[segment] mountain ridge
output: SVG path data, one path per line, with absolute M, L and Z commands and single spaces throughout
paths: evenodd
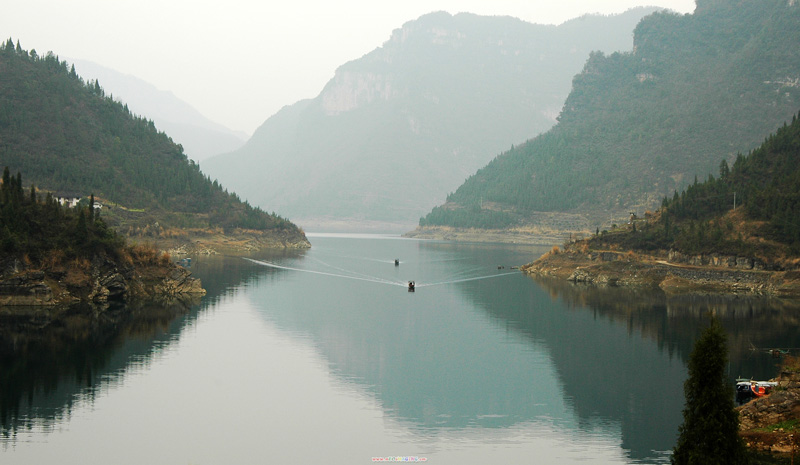
M 611 54 L 593 53 L 573 82 L 573 88 L 564 105 L 558 124 L 543 134 L 501 154 L 462 184 L 446 201 L 420 220 L 420 227 L 508 228 L 523 225 L 534 212 L 562 212 L 583 214 L 586 219 L 585 231 L 609 227 L 627 217 L 629 212 L 655 208 L 662 197 L 689 185 L 694 177 L 714 172 L 722 159 L 732 162 L 737 153 L 754 149 L 777 125 L 792 117 L 800 103 L 800 53 L 785 44 L 799 42 L 800 7 L 794 1 L 772 0 L 761 2 L 700 2 L 695 14 L 679 15 L 661 11 L 644 18 L 636 27 L 633 52 Z
M 696 292 L 751 293 L 795 297 L 800 295 L 800 230 L 800 143 L 800 115 L 793 115 L 791 124 L 785 123 L 748 155 L 739 155 L 731 168 L 725 160 L 719 164 L 719 177 L 710 176 L 703 182 L 695 182 L 683 192 L 663 201 L 659 209 L 640 218 L 632 216 L 629 223 L 610 231 L 598 231 L 590 237 L 565 243 L 563 251 L 558 247 L 522 269 L 529 274 L 552 276 L 576 282 L 643 287 L 658 287 L 667 292 Z
M 654 10 L 642 9 L 618 16 L 581 18 L 583 37 L 553 35 L 562 28 L 569 29 L 574 25 L 540 26 L 509 17 L 484 17 L 468 14 L 433 13 L 403 24 L 383 45 L 360 58 L 343 64 L 317 97 L 288 106 L 263 123 L 241 150 L 202 161 L 203 170 L 257 205 L 269 203 L 299 220 L 326 219 L 353 223 L 374 221 L 415 224 L 420 214 L 488 160 L 488 155 L 550 127 L 569 89 L 569 79 L 578 71 L 592 48 L 621 49 L 632 47 L 630 33 L 621 32 L 625 23 L 631 30 L 640 17 Z

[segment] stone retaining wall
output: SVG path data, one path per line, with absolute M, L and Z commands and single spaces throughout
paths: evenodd
M 668 261 L 672 263 L 686 264 L 696 266 L 709 266 L 726 267 L 747 270 L 774 270 L 774 266 L 767 264 L 760 260 L 747 257 L 743 257 L 731 255 L 709 254 L 711 255 L 686 255 L 676 251 L 670 251 L 668 257 Z

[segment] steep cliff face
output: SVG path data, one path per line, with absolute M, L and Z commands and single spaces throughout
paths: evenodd
M 340 70 L 320 95 L 320 104 L 326 116 L 335 116 L 362 106 L 369 105 L 378 101 L 387 101 L 399 97 L 401 92 L 393 86 L 390 76 L 376 73 L 362 73 Z
M 413 84 L 417 79 L 400 71 L 399 66 L 411 63 L 407 49 L 421 50 L 421 45 L 433 55 L 438 47 L 454 50 L 461 49 L 470 49 L 476 45 L 466 40 L 474 33 L 467 33 L 448 13 L 434 13 L 415 21 L 409 22 L 393 32 L 390 39 L 382 46 L 359 60 L 345 64 L 337 70 L 334 77 L 325 87 L 318 98 L 326 115 L 333 116 L 358 108 L 377 103 L 409 98 L 414 93 Z M 502 49 L 504 40 L 481 37 L 483 46 L 488 48 L 496 44 L 501 54 L 508 55 L 508 51 Z M 420 96 L 434 103 L 439 103 L 441 97 L 429 91 Z M 428 71 L 433 71 L 434 67 L 442 64 L 428 63 Z M 514 56 L 519 55 L 521 51 L 517 49 L 512 52 Z M 429 86 L 434 83 L 425 83 Z

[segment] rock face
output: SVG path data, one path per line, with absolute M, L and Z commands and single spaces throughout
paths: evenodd
M 164 263 L 135 266 L 118 264 L 106 257 L 96 257 L 92 262 L 79 265 L 73 264 L 66 267 L 53 267 L 42 270 L 8 270 L 0 275 L 0 306 L 52 306 L 80 302 L 103 304 L 114 301 L 126 301 L 138 298 L 174 297 L 184 295 L 204 295 L 205 291 L 198 279 L 192 277 L 189 271 L 173 263 Z
M 743 431 L 765 426 L 777 424 L 790 419 L 795 419 L 800 417 L 800 389 L 795 388 L 790 390 L 779 390 L 770 395 L 753 401 L 745 405 L 740 411 L 740 427 Z
M 681 262 L 677 263 L 631 253 L 607 252 L 585 252 L 567 251 L 543 256 L 537 261 L 522 268 L 525 273 L 556 277 L 577 283 L 639 287 L 655 287 L 671 293 L 693 292 L 746 293 L 791 297 L 800 296 L 800 273 L 793 271 L 768 271 L 756 260 L 718 257 L 714 261 L 709 257 L 680 257 Z
M 793 432 L 780 427 L 782 423 L 800 418 L 800 373 L 795 372 L 789 373 L 783 372 L 778 379 L 779 385 L 771 395 L 756 399 L 738 408 L 740 417 L 740 430 L 749 447 L 769 452 L 790 453 L 797 450 L 797 444 Z
M 184 294 L 205 294 L 205 290 L 201 286 L 200 280 L 192 277 L 190 272 L 184 268 L 180 267 L 175 267 L 161 282 L 155 285 L 154 290 L 156 295 L 172 296 L 176 296 Z
M 670 251 L 668 257 L 669 262 L 679 264 L 686 264 L 696 266 L 704 266 L 708 265 L 718 267 L 723 267 L 747 270 L 752 270 L 777 269 L 775 265 L 770 266 L 757 259 L 746 257 L 731 255 L 710 254 L 706 255 L 685 255 L 675 251 Z
M 44 283 L 45 273 L 40 271 L 33 271 L 21 273 L 13 277 L 0 282 L 0 305 L 28 305 L 32 306 L 41 305 L 53 305 L 55 301 L 52 289 Z

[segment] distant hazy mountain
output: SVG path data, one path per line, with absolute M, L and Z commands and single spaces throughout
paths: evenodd
M 494 228 L 512 227 L 531 222 L 538 212 L 568 212 L 584 214 L 590 229 L 609 227 L 613 217 L 627 218 L 630 211 L 642 212 L 657 207 L 663 198 L 717 172 L 723 159 L 731 163 L 737 155 L 757 147 L 776 127 L 790 120 L 800 106 L 800 3 L 793 0 L 698 0 L 695 14 L 683 15 L 661 12 L 647 17 L 636 27 L 633 52 L 607 55 L 594 53 L 574 82 L 556 126 L 546 133 L 501 155 L 475 174 L 419 223 L 423 226 L 448 226 Z
M 502 150 L 550 128 L 563 106 L 573 76 L 579 72 L 592 50 L 631 50 L 633 29 L 639 19 L 656 10 L 639 8 L 617 16 L 585 16 L 557 26 L 534 25 L 511 17 L 484 17 L 468 14 L 433 13 L 402 25 L 381 48 L 341 66 L 317 98 L 287 106 L 265 122 L 242 149 L 203 161 L 201 169 L 255 204 L 268 206 L 289 215 L 305 226 L 345 221 L 350 227 L 372 221 L 412 225 L 429 209 Z
M 172 92 L 159 90 L 154 86 L 136 77 L 124 74 L 89 61 L 69 59 L 75 66 L 76 72 L 86 80 L 98 80 L 107 94 L 113 94 L 114 98 L 126 104 L 133 113 L 154 121 L 157 128 L 166 133 L 176 142 L 183 146 L 186 154 L 196 161 L 240 148 L 248 138 L 247 134 L 231 130 L 208 119 L 192 106 L 176 97 Z

